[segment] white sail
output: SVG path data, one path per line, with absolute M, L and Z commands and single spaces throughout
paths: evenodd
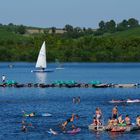
M 46 68 L 47 67 L 46 58 L 46 50 L 45 41 L 44 41 L 41 47 L 38 57 L 36 65 L 36 68 Z
M 55 71 L 51 69 L 46 69 L 47 65 L 46 56 L 46 50 L 45 41 L 44 41 L 41 47 L 38 57 L 36 64 L 36 66 L 34 66 L 38 69 L 34 70 L 31 70 L 31 72 L 42 72 L 40 73 L 47 72 L 51 72 Z

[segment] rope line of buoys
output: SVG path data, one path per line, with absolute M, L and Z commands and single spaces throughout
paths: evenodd
M 8 81 L 0 84 L 0 87 L 13 87 L 18 88 L 27 87 L 32 88 L 30 87 L 39 88 L 50 88 L 48 87 L 52 88 L 56 87 L 63 88 L 63 87 L 68 88 L 73 88 L 77 87 L 78 88 L 106 88 L 110 87 L 115 88 L 131 88 L 140 87 L 140 84 L 134 83 L 136 84 L 131 83 L 127 84 L 118 84 L 106 83 L 102 83 L 99 81 L 92 81 L 88 83 L 83 83 L 77 82 L 73 80 L 69 81 L 55 81 L 49 84 L 43 83 L 27 83 L 23 84 L 13 81 Z

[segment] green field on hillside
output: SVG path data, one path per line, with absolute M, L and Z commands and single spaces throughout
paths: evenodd
M 41 45 L 43 41 L 46 41 L 47 47 L 47 60 L 54 62 L 56 58 L 57 59 L 64 62 L 72 62 L 76 61 L 81 62 L 140 62 L 140 27 L 135 27 L 137 28 L 133 28 L 123 31 L 121 31 L 113 33 L 105 33 L 102 35 L 95 36 L 94 34 L 80 34 L 79 37 L 76 35 L 72 37 L 68 37 L 72 34 L 64 33 L 66 34 L 51 34 L 47 33 L 29 34 L 20 34 L 4 28 L 0 28 L 0 61 L 36 61 L 37 56 Z

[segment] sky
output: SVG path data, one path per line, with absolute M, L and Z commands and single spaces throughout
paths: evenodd
M 135 18 L 140 21 L 140 0 L 0 0 L 0 23 L 5 24 L 13 23 L 14 24 L 18 25 L 22 24 L 28 26 L 41 27 L 45 28 L 52 27 L 63 28 L 66 24 L 70 24 L 74 27 L 85 27 L 98 28 L 98 24 L 101 20 L 108 21 L 112 19 L 116 21 L 118 23 L 122 21 L 124 19 Z

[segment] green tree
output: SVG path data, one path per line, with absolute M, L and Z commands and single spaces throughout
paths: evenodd
M 26 30 L 25 26 L 21 25 L 17 27 L 17 32 L 20 34 L 25 34 Z
M 66 25 L 65 25 L 64 29 L 68 32 L 72 32 L 73 30 L 73 26 L 68 24 Z
M 99 29 L 103 31 L 105 30 L 105 22 L 104 21 L 100 21 L 99 24 Z
M 86 34 L 93 34 L 93 32 L 92 28 L 88 28 L 87 30 L 86 28 Z
M 74 30 L 75 32 L 79 33 L 83 30 L 79 27 L 75 27 Z
M 14 26 L 14 24 L 13 23 L 9 23 L 8 26 Z
M 86 32 L 86 28 L 84 26 L 83 28 L 83 32 Z
M 57 33 L 56 32 L 56 27 L 52 27 L 51 29 L 53 34 Z
M 128 21 L 124 19 L 124 20 L 117 25 L 117 30 L 120 31 L 127 30 L 128 28 Z
M 114 20 L 110 20 L 109 22 L 106 22 L 105 27 L 106 31 L 109 32 L 114 32 L 116 29 L 116 24 Z
M 139 24 L 138 20 L 135 19 L 135 18 L 132 18 L 128 19 L 128 25 L 130 28 L 133 27 L 137 27 Z

